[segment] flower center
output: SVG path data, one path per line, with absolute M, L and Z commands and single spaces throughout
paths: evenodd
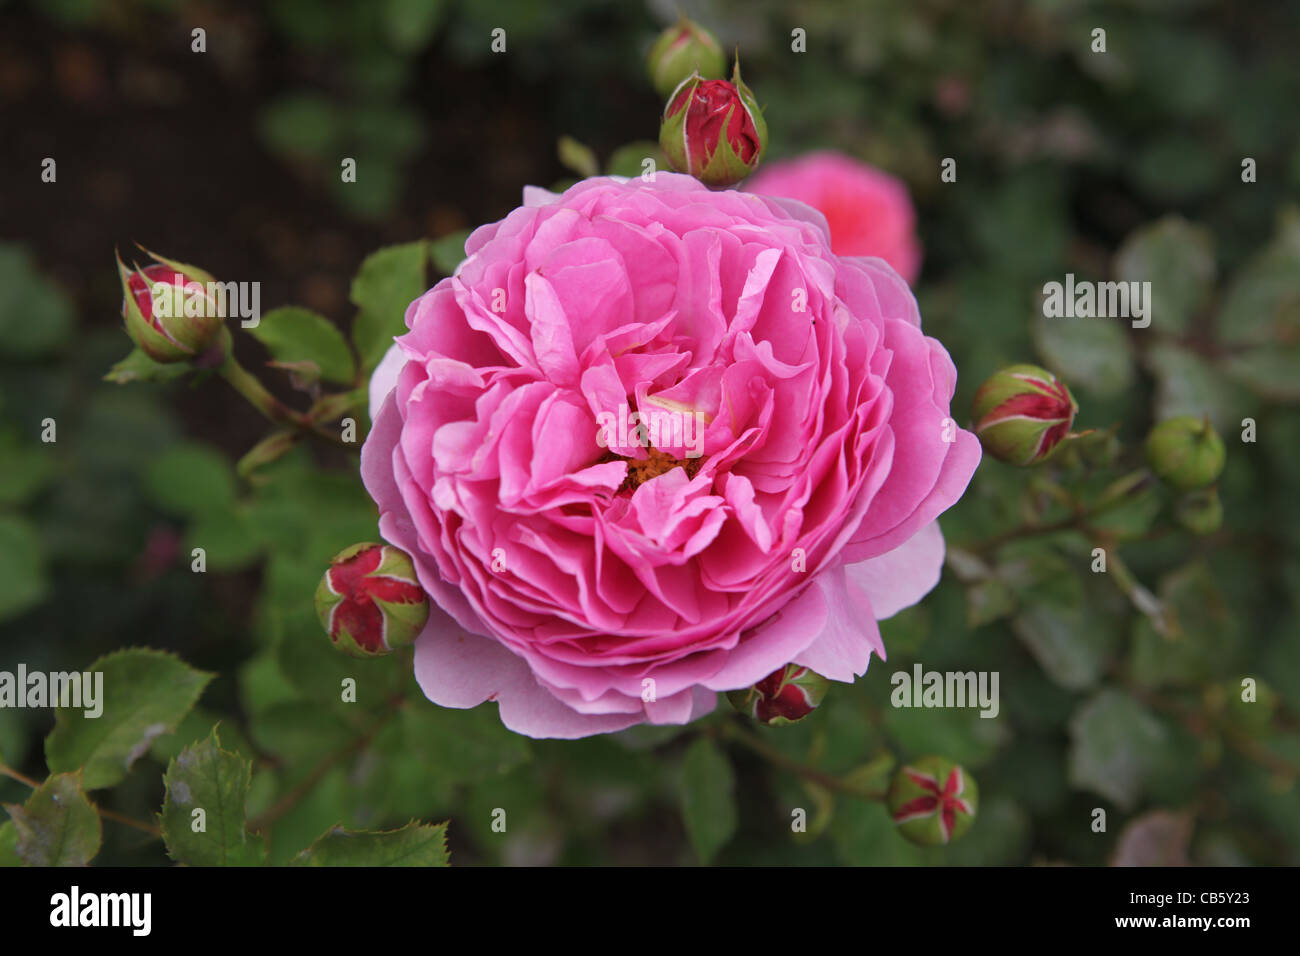
M 643 459 L 637 459 L 608 452 L 602 457 L 601 462 L 623 461 L 627 462 L 627 474 L 617 493 L 631 493 L 642 484 L 654 478 L 667 473 L 676 467 L 682 467 L 689 478 L 694 478 L 702 466 L 704 457 L 678 459 L 650 445 L 646 447 L 647 457 Z

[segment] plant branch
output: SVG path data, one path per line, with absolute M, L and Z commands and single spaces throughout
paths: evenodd
M 723 739 L 738 742 L 778 768 L 794 774 L 825 789 L 869 801 L 882 801 L 886 791 L 862 787 L 844 779 L 809 766 L 789 757 L 748 731 L 729 722 L 712 731 Z
M 155 825 L 145 823 L 107 809 L 100 807 L 92 801 L 91 805 L 101 817 L 144 832 L 155 838 L 161 838 L 161 829 Z M 0 775 L 8 777 L 33 789 L 38 789 L 41 783 L 3 764 L 0 764 Z
M 266 829 L 300 803 L 336 765 L 363 750 L 397 713 L 403 702 L 401 698 L 393 697 L 390 701 L 390 707 L 371 727 L 345 745 L 322 758 L 307 775 L 264 812 L 247 824 L 248 832 L 258 832 Z

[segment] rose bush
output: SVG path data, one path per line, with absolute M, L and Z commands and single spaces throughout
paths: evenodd
M 404 334 L 371 379 L 373 426 L 362 451 L 362 478 L 379 508 L 382 537 L 408 552 L 435 606 L 414 654 L 418 683 L 434 703 L 463 709 L 494 699 L 508 728 L 536 737 L 576 737 L 650 723 L 685 723 L 711 710 L 717 692 L 746 687 L 791 661 L 842 683 L 865 673 L 871 653 L 885 655 L 876 622 L 919 600 L 938 580 L 945 547 L 934 519 L 960 497 L 980 459 L 979 442 L 948 417 L 957 372 L 942 345 L 925 335 L 909 286 L 881 259 L 835 256 L 824 216 L 799 202 L 733 191 L 712 192 L 688 176 L 661 173 L 651 182 L 594 177 L 558 195 L 529 187 L 523 207 L 470 235 L 460 267 L 408 307 Z M 704 415 L 703 455 L 692 460 L 679 436 L 618 455 L 598 444 L 598 416 L 621 406 Z
M 769 164 L 744 184 L 746 190 L 760 194 L 793 198 L 811 205 L 824 215 L 829 226 L 833 251 L 842 256 L 877 256 L 884 259 L 910 284 L 918 277 L 921 261 L 921 248 L 915 234 L 915 214 L 906 185 L 898 179 L 872 166 L 837 152 L 820 151 L 791 160 Z

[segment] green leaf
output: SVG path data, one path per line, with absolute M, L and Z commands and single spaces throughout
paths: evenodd
M 356 735 L 338 714 L 323 709 L 319 703 L 300 700 L 288 700 L 274 704 L 259 714 L 251 727 L 253 738 L 262 751 L 280 758 L 287 766 L 312 765 L 334 752 L 341 751 Z
M 560 162 L 566 167 L 583 178 L 599 175 L 599 166 L 594 150 L 568 135 L 561 135 L 557 142 L 557 152 Z
M 999 718 L 1006 702 L 999 683 L 999 694 L 994 698 L 992 685 L 986 682 L 989 699 L 989 717 L 980 716 L 983 710 L 978 699 L 966 701 L 967 706 L 936 709 L 908 707 L 890 707 L 884 713 L 884 729 L 904 753 L 913 754 L 941 753 L 970 768 L 979 768 L 990 761 L 1006 739 L 1009 732 L 1008 721 Z M 1000 708 L 996 716 L 992 716 L 994 703 Z
M 208 509 L 199 514 L 189 526 L 184 537 L 183 551 L 186 561 L 191 560 L 194 548 L 203 548 L 207 570 L 222 572 L 239 570 L 251 564 L 261 552 L 263 543 L 253 517 L 247 507 L 238 504 L 230 507 Z
M 277 361 L 286 363 L 311 362 L 317 366 L 323 379 L 337 383 L 350 384 L 355 376 L 354 361 L 346 341 L 339 329 L 323 316 L 302 307 L 286 306 L 265 313 L 258 324 L 248 330 L 252 336 L 264 344 Z
M 228 507 L 233 501 L 235 494 L 235 480 L 232 466 L 223 454 L 211 447 L 197 442 L 188 442 L 170 448 L 151 463 L 146 473 L 146 484 L 154 501 L 166 510 L 183 515 L 195 515 Z
M 1129 282 L 1151 282 L 1150 316 L 1153 329 L 1166 334 L 1178 335 L 1186 331 L 1193 316 L 1208 300 L 1214 284 L 1216 271 L 1212 236 L 1206 228 L 1193 225 L 1178 216 L 1168 216 L 1132 233 L 1122 244 L 1115 257 L 1115 270 L 1118 280 Z
M 1118 644 L 1119 634 L 1113 620 L 1097 611 L 1096 607 L 1078 607 L 1064 608 L 1049 604 L 1036 604 L 1025 608 L 1012 622 L 1013 628 L 1046 673 L 1055 683 L 1069 690 L 1081 690 L 1095 685 L 1103 674 Z
M 1228 344 L 1276 347 L 1280 342 L 1294 341 L 1300 324 L 1300 214 L 1292 209 L 1284 213 L 1277 237 L 1253 258 L 1235 276 L 1224 297 L 1216 322 L 1219 338 Z
M 55 470 L 51 445 L 24 441 L 14 429 L 0 430 L 0 461 L 4 461 L 4 467 L 0 469 L 0 504 L 11 505 L 24 503 L 45 486 Z
M 444 275 L 452 275 L 460 264 L 465 258 L 465 243 L 473 230 L 467 229 L 453 232 L 433 241 L 430 245 L 431 258 L 436 269 Z
M 1070 721 L 1071 746 L 1069 751 L 1068 778 L 1073 786 L 1088 790 L 1111 800 L 1126 812 L 1136 806 L 1144 788 L 1151 768 L 1157 761 L 1166 739 L 1165 728 L 1141 703 L 1125 693 L 1107 687 L 1079 707 Z
M 76 773 L 59 773 L 53 775 L 34 791 L 24 805 L 4 805 L 12 820 L 15 833 L 14 851 L 24 863 L 33 866 L 85 866 L 100 849 L 102 834 L 99 814 L 87 799 Z
M 0 824 L 0 867 L 16 867 L 22 865 L 22 860 L 17 854 L 16 846 L 17 840 L 17 831 L 12 820 L 7 820 Z
M 44 551 L 40 537 L 34 527 L 23 517 L 0 514 L 0 620 L 15 616 L 43 600 L 47 592 Z
M 261 136 L 271 150 L 284 155 L 323 158 L 337 152 L 342 134 L 340 117 L 333 103 L 325 96 L 314 93 L 291 93 L 275 99 L 260 111 L 257 125 Z
M 1242 417 L 1249 411 L 1248 398 L 1237 385 L 1226 378 L 1220 370 L 1195 353 L 1176 345 L 1160 343 L 1147 350 L 1145 361 L 1158 383 L 1155 404 L 1155 420 L 1185 415 L 1202 416 L 1208 414 L 1213 425 L 1222 433 L 1239 430 Z
M 1272 345 L 1256 348 L 1225 358 L 1222 365 L 1226 373 L 1236 382 L 1248 388 L 1261 397 L 1276 402 L 1300 402 L 1300 344 L 1279 342 Z
M 23 359 L 38 358 L 57 350 L 66 342 L 74 327 L 74 313 L 71 303 L 60 287 L 42 276 L 33 257 L 25 247 L 11 243 L 0 243 L 0 353 Z
M 385 32 L 393 46 L 401 53 L 412 53 L 424 47 L 429 41 L 446 10 L 445 0 L 382 0 L 382 15 Z
M 449 856 L 446 846 L 446 823 L 430 825 L 413 822 L 399 829 L 387 831 L 349 831 L 339 827 L 332 828 L 290 862 L 295 866 L 381 866 L 386 867 L 449 866 Z
M 700 736 L 687 748 L 682 769 L 681 794 L 683 820 L 690 840 L 701 862 L 707 865 L 736 832 L 737 814 L 734 791 L 734 776 L 729 760 L 713 741 Z
M 883 804 L 853 800 L 841 800 L 838 804 L 828 832 L 837 858 L 847 866 L 913 866 L 926 864 L 928 856 L 933 856 L 902 837 Z
M 192 668 L 170 653 L 144 648 L 130 648 L 107 654 L 85 669 L 92 674 L 102 674 L 102 713 L 96 718 L 86 718 L 84 709 L 60 708 L 56 711 L 55 726 L 45 740 L 46 760 L 52 772 L 83 770 L 83 785 L 89 790 L 112 786 L 125 778 L 135 760 L 147 752 L 156 736 L 171 732 L 196 702 L 212 675 Z
M 1130 676 L 1141 685 L 1153 688 L 1206 683 L 1219 673 L 1223 663 L 1231 659 L 1240 642 L 1241 627 L 1209 567 L 1198 561 L 1178 568 L 1162 577 L 1157 589 L 1161 602 L 1172 610 L 1179 626 L 1177 632 L 1168 636 L 1158 633 L 1152 620 L 1145 616 L 1137 619 L 1128 665 Z
M 976 628 L 997 620 L 1013 612 L 1017 603 L 1014 595 L 1006 583 L 996 577 L 989 577 L 969 585 L 967 592 L 967 621 L 970 628 Z
M 160 363 L 153 360 L 137 347 L 125 357 L 112 366 L 109 372 L 104 375 L 104 380 L 112 383 L 121 385 L 133 382 L 166 382 L 182 377 L 192 369 L 187 362 Z
M 1033 327 L 1035 346 L 1049 367 L 1060 374 L 1071 388 L 1084 388 L 1099 397 L 1110 397 L 1123 392 L 1133 384 L 1135 375 L 1132 347 L 1126 332 L 1127 320 L 1119 318 L 1053 318 L 1039 315 Z
M 350 299 L 360 310 L 352 326 L 352 340 L 365 372 L 371 371 L 392 344 L 392 339 L 406 331 L 404 316 L 408 305 L 426 290 L 426 263 L 429 253 L 427 240 L 381 248 L 366 258 L 351 283 Z
M 164 779 L 165 795 L 160 821 L 163 837 L 169 856 L 178 862 L 194 866 L 259 866 L 265 861 L 266 847 L 261 839 L 246 833 L 245 804 L 250 784 L 251 764 L 240 756 L 221 750 L 217 728 L 213 727 L 208 737 L 187 747 L 169 763 Z
M 404 709 L 399 719 L 404 738 L 405 752 L 438 770 L 447 781 L 470 783 L 505 773 L 529 759 L 531 752 L 525 739 L 505 728 L 501 723 L 497 707 L 487 704 L 464 710 L 438 707 L 419 700 Z

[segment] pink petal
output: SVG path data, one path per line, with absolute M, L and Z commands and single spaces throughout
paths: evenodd
M 945 553 L 944 540 L 937 521 L 932 521 L 898 547 L 882 555 L 849 564 L 845 568 L 848 579 L 866 594 L 878 620 L 886 619 L 921 600 L 939 582 Z
M 396 385 L 399 374 L 407 359 L 400 346 L 394 342 L 374 370 L 369 383 L 369 411 L 372 422 L 376 418 L 383 401 Z

